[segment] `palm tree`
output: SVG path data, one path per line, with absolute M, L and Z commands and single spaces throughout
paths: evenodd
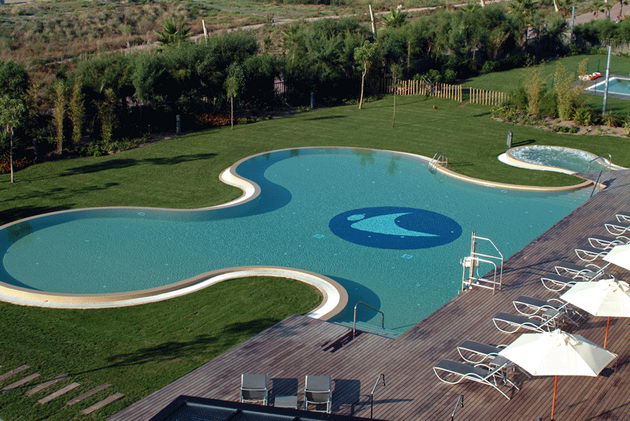
M 395 9 L 390 9 L 390 13 L 383 17 L 386 27 L 401 27 L 405 23 L 407 18 L 407 14 L 403 10 L 401 4 Z
M 5 139 L 8 138 L 9 144 L 10 181 L 12 183 L 14 183 L 13 157 L 13 152 L 14 130 L 22 124 L 24 115 L 26 111 L 25 104 L 20 99 L 12 98 L 6 95 L 0 96 L 0 124 L 4 129 L 4 135 Z
M 168 18 L 164 20 L 162 31 L 158 32 L 159 37 L 158 42 L 163 45 L 168 45 L 177 44 L 187 40 L 189 36 L 190 29 L 183 18 Z

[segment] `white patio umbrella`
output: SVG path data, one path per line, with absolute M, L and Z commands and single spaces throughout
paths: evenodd
M 606 329 L 604 343 L 604 348 L 607 348 L 608 335 L 610 322 L 612 317 L 630 317 L 630 289 L 627 282 L 611 279 L 603 279 L 596 282 L 584 282 L 578 283 L 559 298 L 577 307 L 586 311 L 594 316 L 607 317 Z
M 523 334 L 497 354 L 511 361 L 533 375 L 538 376 L 554 376 L 554 388 L 551 413 L 551 419 L 554 420 L 558 376 L 596 376 L 617 356 L 579 335 L 570 334 L 560 330 L 556 330 L 551 332 Z
M 606 255 L 603 260 L 621 267 L 627 270 L 630 270 L 630 244 L 626 244 L 624 245 L 618 245 L 611 249 Z

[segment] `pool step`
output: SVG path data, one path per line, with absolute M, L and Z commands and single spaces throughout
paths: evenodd
M 383 329 L 376 325 L 370 323 L 364 322 L 357 322 L 356 325 L 357 330 L 391 339 L 394 339 L 402 335 L 402 332 L 397 331 L 389 329 Z M 350 322 L 336 322 L 336 323 L 352 329 L 354 323 Z

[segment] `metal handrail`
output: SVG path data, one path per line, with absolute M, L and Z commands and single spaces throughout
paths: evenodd
M 439 164 L 445 167 L 449 166 L 448 165 L 448 159 L 444 153 L 440 152 L 436 152 L 432 158 L 429 165 L 433 167 L 434 167 Z
M 385 318 L 384 312 L 364 302 L 360 301 L 359 301 L 355 304 L 354 308 L 353 321 L 353 332 L 352 336 L 355 337 L 356 333 L 357 313 L 357 309 L 359 305 L 362 305 L 371 309 L 381 314 L 382 316 L 382 329 L 385 329 L 384 324 L 384 316 Z
M 457 413 L 458 409 L 463 408 L 464 408 L 464 396 L 463 394 L 459 394 L 456 403 L 451 414 L 451 421 L 454 421 L 456 413 Z
M 383 387 L 386 387 L 385 377 L 384 373 L 381 373 L 377 378 L 370 394 L 370 417 L 372 420 L 373 416 L 373 409 L 374 395 L 377 388 L 382 378 L 382 381 Z

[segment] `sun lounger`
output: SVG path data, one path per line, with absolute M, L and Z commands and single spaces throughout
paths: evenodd
M 447 360 L 442 360 L 432 369 L 440 381 L 449 384 L 457 384 L 467 380 L 491 386 L 509 400 L 510 396 L 501 388 L 509 387 L 510 391 L 513 388 L 519 389 L 507 377 L 504 373 L 505 366 L 490 367 L 483 364 L 471 365 L 455 361 Z
M 627 222 L 611 221 L 613 222 L 606 223 L 605 226 L 606 229 L 611 235 L 616 236 L 626 235 L 630 234 L 630 225 L 627 225 Z
M 269 392 L 267 385 L 268 383 L 266 374 L 241 374 L 240 402 L 262 402 L 264 406 L 268 404 Z
M 325 405 L 326 409 L 325 410 L 326 413 L 331 413 L 332 405 L 333 379 L 329 376 L 321 376 L 307 375 L 305 379 L 305 393 L 304 406 L 305 410 L 309 410 L 309 404 L 317 406 Z
M 615 237 L 589 237 L 588 240 L 591 247 L 598 249 L 605 250 L 609 250 L 618 245 L 622 245 L 630 243 L 630 238 L 623 236 L 619 236 Z
M 579 323 L 583 321 L 585 317 L 582 314 L 567 303 L 559 299 L 553 298 L 547 300 L 543 300 L 538 298 L 525 296 L 520 296 L 512 302 L 516 310 L 516 311 L 523 315 L 528 317 L 542 314 L 549 310 L 560 312 L 562 316 L 566 318 L 567 321 L 576 326 L 579 326 Z
M 537 332 L 547 332 L 558 328 L 561 320 L 561 313 L 554 310 L 547 310 L 544 315 L 527 317 L 525 316 L 506 313 L 499 313 L 494 316 L 492 320 L 496 328 L 501 331 L 507 333 L 514 333 L 520 330 L 527 330 Z
M 626 223 L 630 223 L 630 213 L 626 212 L 622 212 L 624 213 L 619 213 L 615 215 L 616 218 L 618 222 L 622 224 Z
M 474 341 L 467 340 L 457 347 L 457 350 L 462 359 L 469 363 L 476 364 L 495 358 L 500 351 L 507 346 L 502 344 L 498 345 L 490 345 Z
M 604 269 L 609 265 L 601 266 L 591 263 L 582 266 L 571 262 L 560 262 L 554 266 L 554 269 L 559 276 L 584 280 L 593 280 L 600 277 L 604 274 Z
M 562 276 L 554 274 L 548 274 L 540 278 L 544 287 L 549 290 L 555 292 L 559 292 L 571 287 L 576 284 L 580 282 L 585 282 L 584 279 Z
M 579 259 L 588 262 L 592 262 L 599 258 L 603 258 L 607 254 L 609 250 L 603 250 L 587 246 L 583 246 L 574 250 L 576 254 Z

